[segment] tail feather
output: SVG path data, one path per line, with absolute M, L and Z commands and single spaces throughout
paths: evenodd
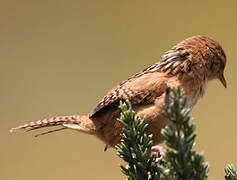
M 60 125 L 64 127 L 63 129 L 70 128 L 68 129 L 73 129 L 86 133 L 90 134 L 94 134 L 95 132 L 95 127 L 93 122 L 86 116 L 70 115 L 72 116 L 59 116 L 48 118 L 42 119 L 37 121 L 24 124 L 14 128 L 10 129 L 10 132 L 13 132 L 17 130 L 22 129 L 26 131 L 29 131 L 41 128 L 47 127 L 58 126 Z M 51 130 L 53 131 L 48 131 L 51 132 L 55 132 L 55 130 Z

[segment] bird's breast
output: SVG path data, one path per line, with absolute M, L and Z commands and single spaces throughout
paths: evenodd
M 195 106 L 199 100 L 204 96 L 206 89 L 207 84 L 206 82 L 202 82 L 196 81 L 194 80 L 192 83 L 188 84 L 183 88 L 184 90 L 184 95 L 187 99 L 187 105 L 189 108 L 193 108 L 194 104 Z
M 194 78 L 189 78 L 189 77 L 181 79 L 174 77 L 175 78 L 171 78 L 167 83 L 167 86 L 171 88 L 181 88 L 182 94 L 183 96 L 187 98 L 187 107 L 192 108 L 205 93 L 206 89 L 207 83 L 206 81 L 201 81 L 200 79 Z

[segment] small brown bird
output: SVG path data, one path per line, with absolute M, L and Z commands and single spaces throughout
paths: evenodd
M 154 143 L 158 144 L 162 142 L 160 131 L 169 121 L 162 115 L 165 108 L 164 100 L 166 88 L 180 87 L 183 95 L 187 97 L 187 107 L 191 109 L 204 94 L 208 82 L 214 79 L 219 79 L 225 88 L 227 86 L 224 76 L 224 70 L 226 63 L 226 56 L 220 44 L 214 40 L 205 36 L 197 35 L 184 40 L 179 43 L 163 55 L 160 61 L 122 82 L 109 91 L 89 115 L 85 115 L 61 116 L 44 119 L 35 122 L 31 122 L 17 127 L 10 130 L 12 132 L 19 129 L 24 129 L 28 131 L 51 126 L 62 126 L 62 128 L 46 132 L 38 135 L 41 135 L 65 129 L 71 129 L 97 136 L 100 139 L 106 144 L 106 148 L 116 145 L 120 140 L 120 135 L 122 128 L 118 121 L 116 120 L 119 116 L 118 104 L 120 100 L 124 100 L 128 99 L 132 104 L 137 116 L 144 118 L 149 125 L 149 133 L 153 133 Z

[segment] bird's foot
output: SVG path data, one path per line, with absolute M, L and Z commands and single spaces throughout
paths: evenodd
M 151 151 L 157 153 L 156 163 L 157 162 L 158 162 L 162 159 L 166 152 L 166 149 L 164 147 L 156 145 L 157 146 L 152 146 Z

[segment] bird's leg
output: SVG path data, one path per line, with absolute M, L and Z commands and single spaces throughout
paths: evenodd
M 152 146 L 151 151 L 157 153 L 156 163 L 157 162 L 158 162 L 162 159 L 166 152 L 166 149 L 164 147 L 156 145 L 157 146 Z

